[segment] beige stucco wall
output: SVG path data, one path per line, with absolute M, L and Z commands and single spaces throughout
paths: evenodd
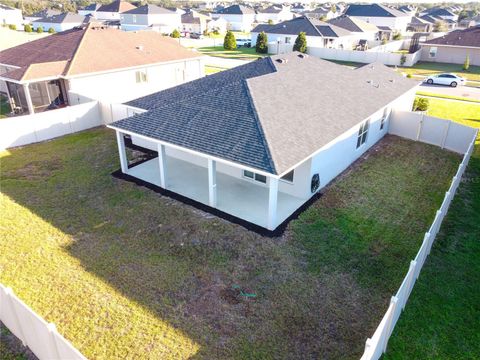
M 429 56 L 431 46 L 427 45 L 422 45 L 421 61 L 463 64 L 468 53 L 470 60 L 470 64 L 480 66 L 480 48 L 477 49 L 471 48 L 451 47 L 437 46 L 437 55 L 433 58 Z

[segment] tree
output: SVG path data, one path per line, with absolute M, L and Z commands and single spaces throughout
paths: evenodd
M 266 33 L 262 31 L 257 37 L 256 44 L 255 48 L 257 53 L 261 53 L 265 54 L 268 53 L 268 40 L 267 35 Z
M 237 47 L 236 40 L 234 35 L 232 31 L 228 30 L 226 34 L 224 40 L 224 45 L 223 45 L 225 50 L 235 50 Z
M 465 9 L 461 11 L 458 15 L 458 21 L 460 21 L 469 17 L 469 14 L 468 13 Z
M 304 53 L 306 53 L 307 49 L 307 44 L 306 33 L 304 32 L 300 32 L 296 39 L 293 47 L 293 51 L 298 51 Z
M 402 36 L 400 32 L 395 32 L 393 35 L 393 40 L 401 40 L 402 38 Z
M 448 31 L 448 29 L 446 23 L 443 21 L 436 21 L 433 27 L 433 31 L 436 32 L 444 32 Z
M 337 12 L 337 9 L 335 4 L 332 4 L 331 9 L 332 12 L 335 13 Z
M 40 25 L 38 28 L 37 26 L 36 32 L 39 33 L 43 33 L 43 29 Z
M 169 35 L 173 38 L 180 38 L 181 34 L 180 33 L 177 29 L 174 29 L 172 33 Z
M 31 25 L 27 24 L 24 26 L 24 31 L 27 33 L 31 33 L 33 31 Z
M 468 70 L 470 65 L 470 61 L 468 53 L 464 62 L 463 67 L 464 70 Z

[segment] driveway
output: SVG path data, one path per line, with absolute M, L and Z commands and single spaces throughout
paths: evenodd
M 472 87 L 460 86 L 455 88 L 447 86 L 422 84 L 420 88 L 423 91 L 439 94 L 443 95 L 454 96 L 469 98 L 477 100 L 480 100 L 480 88 L 476 87 Z

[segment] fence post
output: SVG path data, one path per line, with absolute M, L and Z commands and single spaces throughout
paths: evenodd
M 388 341 L 392 331 L 393 331 L 393 319 L 395 316 L 398 299 L 396 296 L 392 296 L 390 304 L 392 307 L 392 312 L 391 312 L 386 325 L 386 331 L 383 344 L 382 343 L 383 349 L 383 353 L 385 353 L 387 348 Z
M 452 121 L 447 121 L 446 127 L 445 128 L 444 133 L 441 144 L 441 148 L 443 149 L 445 145 L 445 144 L 448 134 L 451 122 Z
M 12 316 L 13 317 L 17 327 L 19 335 L 21 336 L 17 336 L 21 341 L 23 345 L 23 346 L 27 346 L 26 339 L 25 335 L 24 334 L 22 326 L 13 302 L 13 298 L 14 294 L 12 289 L 8 287 L 6 288 L 5 289 L 5 294 L 7 298 L 9 303 Z
M 367 338 L 365 345 L 365 349 L 364 354 L 361 359 L 363 360 L 364 358 L 370 360 L 371 358 L 372 348 L 373 346 L 371 338 Z
M 51 323 L 50 322 L 47 326 L 49 333 L 49 338 L 50 342 L 48 345 L 51 354 L 53 359 L 60 359 L 61 357 L 59 353 L 57 342 L 57 338 L 56 334 L 58 334 L 55 324 Z
M 419 141 L 420 136 L 421 132 L 424 119 L 424 113 L 422 112 L 418 127 L 416 139 L 416 141 Z
M 410 263 L 408 274 L 409 277 L 407 281 L 407 290 L 405 300 L 404 300 L 402 305 L 402 309 L 404 309 L 406 305 L 406 303 L 410 295 L 412 290 L 415 283 L 415 274 L 417 262 L 413 259 Z

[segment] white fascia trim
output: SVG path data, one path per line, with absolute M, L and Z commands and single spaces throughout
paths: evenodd
M 141 69 L 147 68 L 155 66 L 171 64 L 178 63 L 182 63 L 197 60 L 201 60 L 207 57 L 203 55 L 198 57 L 176 60 L 148 64 L 129 67 L 114 69 L 96 72 L 78 74 L 76 75 L 66 75 L 61 78 L 68 79 L 72 79 L 97 75 L 111 73 L 120 72 L 128 70 L 132 70 Z
M 163 145 L 183 151 L 189 153 L 202 157 L 209 159 L 244 170 L 251 171 L 271 178 L 275 178 L 279 179 L 281 176 L 276 175 L 257 169 L 217 157 L 203 153 L 183 147 L 170 143 L 142 135 L 116 127 L 111 125 L 107 125 L 107 127 L 119 132 L 132 136 L 138 137 L 145 140 L 153 142 L 157 144 Z
M 351 127 L 340 135 L 323 146 L 307 157 L 300 161 L 290 168 L 279 175 L 280 179 L 282 177 L 291 171 L 295 169 L 304 162 L 311 158 L 315 156 L 326 148 L 330 147 L 336 140 L 340 136 L 344 134 L 354 128 L 357 127 L 364 122 L 372 117 L 376 113 L 382 108 L 378 108 L 374 113 L 373 113 L 355 125 Z M 403 96 L 411 92 L 415 94 L 420 84 L 419 84 L 402 94 L 392 101 L 384 106 L 383 108 L 388 107 L 393 103 Z
M 125 106 L 126 106 L 126 107 L 134 110 L 135 111 L 140 111 L 142 113 L 149 111 L 148 110 L 141 108 L 136 107 L 124 104 L 120 104 Z
M 3 66 L 15 68 L 17 69 L 21 67 L 20 66 L 10 65 L 11 64 L 0 63 L 0 66 Z

